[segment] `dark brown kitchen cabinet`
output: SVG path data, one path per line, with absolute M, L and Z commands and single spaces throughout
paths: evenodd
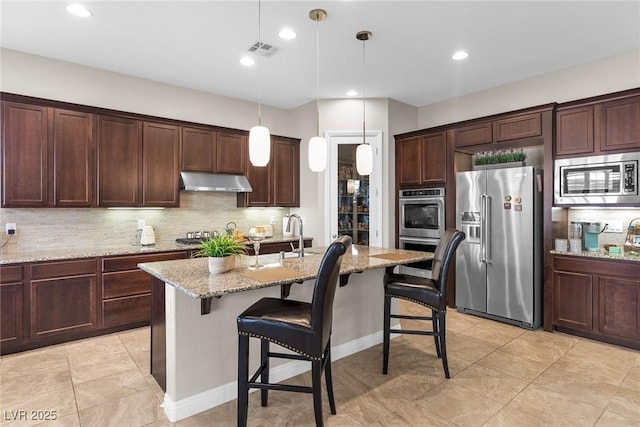
M 635 151 L 640 150 L 640 99 L 639 90 L 633 90 L 576 101 L 558 106 L 556 116 L 556 139 L 555 156 L 577 157 L 592 155 L 604 155 L 618 152 Z
M 142 167 L 143 177 L 142 206 L 149 207 L 179 207 L 180 128 L 176 126 L 149 122 L 143 122 L 143 158 Z
M 2 101 L 2 207 L 46 207 L 48 203 L 48 181 L 47 177 L 49 152 L 48 147 L 48 108 L 14 102 Z
M 541 113 L 533 113 L 531 114 L 519 115 L 498 120 L 493 121 L 493 135 L 496 143 L 519 139 L 536 137 L 542 135 L 542 117 Z
M 90 207 L 95 203 L 95 179 L 94 114 L 14 102 L 3 101 L 2 139 L 3 151 L 3 207 Z
M 187 251 L 170 252 L 139 255 L 131 255 L 101 258 L 102 284 L 102 328 L 126 325 L 130 327 L 141 326 L 149 323 L 151 314 L 151 276 L 137 267 L 138 263 L 183 259 L 187 258 Z
M 493 126 L 492 122 L 484 122 L 482 123 L 476 123 L 468 125 L 456 127 L 454 130 L 454 139 L 456 147 L 465 147 L 475 145 L 487 144 L 493 142 Z
M 447 166 L 446 159 L 447 146 L 446 141 L 446 134 L 444 131 L 415 136 L 396 140 L 396 171 L 399 188 L 408 188 L 414 186 L 426 185 L 434 183 L 444 183 L 446 180 L 446 170 Z
M 235 174 L 245 174 L 248 145 L 246 135 L 193 127 L 182 127 L 182 158 L 181 171 Z
M 248 193 L 238 193 L 238 207 L 298 207 L 300 203 L 300 153 L 299 140 L 290 138 L 271 136 L 271 155 L 269 163 L 264 167 L 256 167 L 247 162 L 246 174 L 253 191 Z
M 619 345 L 640 349 L 640 263 L 631 261 L 614 261 L 554 255 L 553 260 L 553 329 Z
M 10 265 L 0 267 L 0 347 L 4 348 L 16 346 L 21 344 L 23 339 L 23 291 L 24 293 L 22 265 Z
M 560 156 L 576 154 L 586 154 L 594 152 L 594 107 L 591 105 L 565 109 L 558 109 L 556 116 L 556 138 L 555 155 Z
M 142 122 L 132 119 L 101 115 L 98 119 L 98 138 L 97 142 L 98 162 L 98 205 L 109 207 L 134 207 L 140 205 L 142 185 Z
M 29 339 L 34 341 L 60 335 L 92 330 L 98 328 L 98 264 L 96 258 L 88 258 L 68 261 L 48 262 L 29 264 L 28 298 L 29 302 Z

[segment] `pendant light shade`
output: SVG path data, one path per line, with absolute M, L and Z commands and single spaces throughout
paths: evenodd
M 356 35 L 357 39 L 363 42 L 362 46 L 363 52 L 363 94 L 362 101 L 363 115 L 362 132 L 363 142 L 356 148 L 356 169 L 359 175 L 370 175 L 373 169 L 373 154 L 371 146 L 366 143 L 366 104 L 365 100 L 366 76 L 366 67 L 365 42 L 371 38 L 372 33 L 368 31 L 359 31 Z
M 310 169 L 315 172 L 320 172 L 325 171 L 327 154 L 326 151 L 327 144 L 325 138 L 319 137 L 318 136 L 310 138 L 309 145 L 308 158 Z
M 251 128 L 249 136 L 249 159 L 252 165 L 258 167 L 263 167 L 268 164 L 270 157 L 270 133 L 267 127 L 261 126 L 261 95 L 259 92 L 258 101 L 258 125 Z M 261 86 L 260 82 L 261 72 L 261 51 L 262 47 L 261 36 L 261 2 L 258 1 L 259 10 L 258 11 L 258 40 L 256 52 L 258 56 L 258 87 L 260 92 Z
M 258 167 L 263 167 L 268 164 L 270 157 L 270 133 L 268 128 L 259 125 L 251 128 L 249 136 L 249 158 L 252 165 Z
M 314 9 L 309 12 L 310 19 L 316 22 L 316 106 L 317 136 L 312 137 L 309 142 L 308 160 L 310 169 L 314 172 L 321 172 L 325 170 L 327 158 L 327 144 L 326 139 L 320 136 L 320 123 L 319 100 L 319 69 L 320 65 L 319 46 L 319 22 L 323 20 L 327 17 L 327 12 L 322 9 Z

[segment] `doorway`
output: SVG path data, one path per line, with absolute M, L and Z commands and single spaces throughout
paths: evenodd
M 354 131 L 326 131 L 325 135 L 329 148 L 329 156 L 325 181 L 329 200 L 326 201 L 325 226 L 326 246 L 338 236 L 346 234 L 351 236 L 354 244 L 373 246 L 382 246 L 382 208 L 381 204 L 382 196 L 382 160 L 379 155 L 381 151 L 382 131 L 366 131 L 366 142 L 371 145 L 373 152 L 373 171 L 368 177 L 357 174 L 355 156 L 357 146 L 362 143 L 362 132 Z

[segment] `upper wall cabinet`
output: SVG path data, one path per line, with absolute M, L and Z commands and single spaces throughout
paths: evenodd
M 181 170 L 185 171 L 236 174 L 245 174 L 248 144 L 246 135 L 201 128 L 189 127 L 182 127 L 182 159 Z
M 397 183 L 399 188 L 411 187 L 436 183 L 444 183 L 446 180 L 446 154 L 447 150 L 446 137 L 445 131 L 426 134 L 422 136 L 416 136 L 396 139 L 396 165 Z
M 496 120 L 482 122 L 461 126 L 455 126 L 453 130 L 455 145 L 458 148 L 497 143 L 497 144 L 539 137 L 542 135 L 542 115 L 538 112 L 526 114 L 517 114 L 495 119 Z
M 99 119 L 98 132 L 98 205 L 109 207 L 177 207 L 179 203 L 179 185 L 178 181 L 180 136 L 179 127 L 170 125 L 142 121 L 126 118 L 100 115 Z
M 299 140 L 295 139 L 271 136 L 271 159 L 266 167 L 256 167 L 247 162 L 246 175 L 252 187 L 252 193 L 238 193 L 238 207 L 299 207 L 300 203 L 300 149 Z
M 91 207 L 95 201 L 94 192 L 95 157 L 94 136 L 94 118 L 92 114 L 16 102 L 2 101 L 2 168 L 3 174 L 2 207 Z
M 610 95 L 616 99 L 607 100 L 605 96 L 592 100 L 582 101 L 578 104 L 574 103 L 559 106 L 556 115 L 556 134 L 555 157 L 563 157 L 597 155 L 619 152 L 640 150 L 640 95 L 626 94 Z

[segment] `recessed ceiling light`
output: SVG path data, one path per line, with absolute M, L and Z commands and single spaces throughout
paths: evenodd
M 279 37 L 285 40 L 290 40 L 295 39 L 297 35 L 292 29 L 288 28 L 283 28 L 279 33 Z
M 74 3 L 76 4 L 71 4 L 66 7 L 66 10 L 70 13 L 76 16 L 85 18 L 91 16 L 91 13 L 87 8 L 80 4 Z
M 241 58 L 240 63 L 245 66 L 251 66 L 255 65 L 255 61 L 252 57 L 246 56 L 245 56 Z
M 459 50 L 452 55 L 452 59 L 457 60 L 462 60 L 466 59 L 469 55 L 469 53 L 463 50 Z
M 358 95 L 358 92 L 354 90 L 349 90 L 346 94 L 347 96 L 354 97 Z

